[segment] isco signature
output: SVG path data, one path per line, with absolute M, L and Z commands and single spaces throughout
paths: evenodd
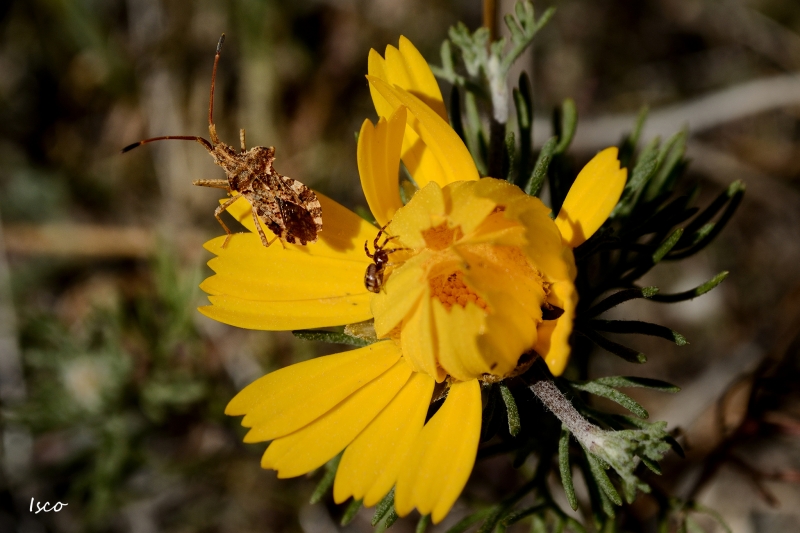
M 44 505 L 40 502 L 35 502 L 35 498 L 31 498 L 30 512 L 34 512 L 34 502 L 36 505 L 36 510 L 34 514 L 37 514 L 42 511 L 47 512 L 52 512 L 50 511 L 58 512 L 68 505 L 67 503 L 57 502 L 50 508 L 50 502 L 44 502 Z

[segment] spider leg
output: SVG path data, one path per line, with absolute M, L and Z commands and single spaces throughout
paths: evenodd
M 374 259 L 374 255 L 369 252 L 368 245 L 368 239 L 364 244 L 364 249 L 367 256 L 372 259 L 373 257 Z
M 380 227 L 375 239 L 374 240 L 373 245 L 376 250 L 379 248 L 379 241 L 381 236 L 384 235 L 386 227 L 392 222 L 390 221 Z M 385 247 L 385 241 L 384 243 L 383 247 L 384 245 Z
M 408 248 L 392 248 L 394 249 L 384 250 L 384 251 L 387 255 L 395 252 L 402 251 L 408 251 L 412 249 Z
M 384 241 L 382 245 L 381 244 L 381 248 L 384 248 L 389 242 L 390 241 L 399 237 L 400 236 L 387 236 L 385 233 L 384 235 Z

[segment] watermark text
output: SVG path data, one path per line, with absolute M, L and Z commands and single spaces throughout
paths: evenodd
M 68 505 L 67 503 L 57 502 L 50 507 L 50 502 L 36 502 L 34 498 L 31 498 L 30 511 L 36 514 L 42 512 L 52 512 L 50 511 L 58 512 Z M 34 504 L 35 502 L 36 507 L 36 511 L 34 512 Z

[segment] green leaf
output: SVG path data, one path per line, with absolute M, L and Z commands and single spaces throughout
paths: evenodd
M 630 166 L 630 162 L 637 147 L 648 113 L 648 106 L 643 106 L 640 110 L 632 131 L 622 142 L 619 149 L 619 159 L 621 163 L 621 167 L 627 168 Z
M 548 173 L 548 169 L 553 157 L 557 143 L 558 138 L 554 135 L 544 144 L 539 154 L 532 173 L 524 189 L 526 193 L 532 196 L 537 196 L 540 192 L 543 186 Z
M 325 466 L 325 473 L 312 494 L 310 500 L 311 505 L 319 502 L 333 485 L 338 467 L 341 457 L 341 453 L 329 461 Z
M 656 250 L 652 256 L 652 263 L 655 264 L 659 263 L 674 247 L 678 242 L 682 236 L 684 231 L 682 228 L 677 228 Z
M 399 517 L 393 506 L 387 514 L 383 521 L 375 528 L 375 533 L 382 533 L 389 528 L 397 521 Z
M 381 519 L 389 513 L 389 511 L 393 509 L 395 488 L 393 486 L 388 494 L 380 501 L 376 507 L 375 512 L 371 521 L 371 526 L 376 526 Z
M 732 533 L 731 529 L 724 520 L 722 516 L 715 510 L 698 503 L 694 501 L 691 505 L 691 508 L 697 512 L 703 513 L 708 515 L 712 517 L 727 533 Z
M 585 455 L 589 464 L 591 474 L 597 485 L 601 490 L 601 496 L 605 495 L 611 502 L 618 506 L 622 506 L 622 500 L 616 489 L 611 482 L 603 467 L 597 457 L 584 448 Z M 613 509 L 608 510 L 604 505 L 604 511 L 609 517 L 613 517 L 614 513 Z
M 430 514 L 426 514 L 420 518 L 417 524 L 416 528 L 415 533 L 424 533 L 427 529 L 431 522 L 431 518 Z
M 490 515 L 493 512 L 494 508 L 489 508 L 478 511 L 467 516 L 462 519 L 445 532 L 447 533 L 462 533 L 476 523 Z
M 463 86 L 465 82 L 464 78 L 458 75 L 455 71 L 455 66 L 453 60 L 453 54 L 449 40 L 445 39 L 440 48 L 440 55 L 442 66 L 438 67 L 431 65 L 431 69 L 436 76 L 449 82 L 453 85 Z
M 500 383 L 499 388 L 506 407 L 508 420 L 509 432 L 512 436 L 517 436 L 520 430 L 520 419 L 518 409 L 513 395 L 508 387 L 504 383 Z
M 683 195 L 676 198 L 666 205 L 644 220 L 641 224 L 633 225 L 628 229 L 621 231 L 621 236 L 628 238 L 635 237 L 657 232 L 664 233 L 674 226 L 683 222 L 699 211 L 699 208 L 686 208 L 691 198 L 689 195 Z
M 621 405 L 639 417 L 645 419 L 649 417 L 647 411 L 637 402 L 627 395 L 609 386 L 594 381 L 592 382 L 571 382 L 570 385 L 575 389 L 606 398 Z
M 609 217 L 613 218 L 619 215 L 628 215 L 632 209 L 635 198 L 639 192 L 653 176 L 658 168 L 659 146 L 660 140 L 657 136 L 647 145 L 638 158 L 629 179 L 624 188 L 619 202 Z
M 521 510 L 510 513 L 502 520 L 502 523 L 507 526 L 513 524 L 530 516 L 544 511 L 548 508 L 548 504 L 539 504 Z
M 630 300 L 643 298 L 650 299 L 660 291 L 657 287 L 643 287 L 641 288 L 634 288 L 621 290 L 609 296 L 593 306 L 589 309 L 580 315 L 581 319 L 591 318 L 601 314 L 606 311 L 620 304 Z
M 724 191 L 696 217 L 691 223 L 686 226 L 686 236 L 683 240 L 688 242 L 691 238 L 694 232 L 696 232 L 706 225 L 728 202 L 738 194 L 742 194 L 745 189 L 745 184 L 740 180 L 736 180 Z
M 673 260 L 679 260 L 690 256 L 704 248 L 722 231 L 738 208 L 743 198 L 745 190 L 745 185 L 741 182 L 734 182 L 726 192 L 733 190 L 733 195 L 725 210 L 716 223 L 705 225 L 692 236 L 691 246 L 683 250 L 678 250 L 668 255 L 666 259 Z
M 512 42 L 520 42 L 524 41 L 525 37 L 521 27 L 517 23 L 514 15 L 510 14 L 506 14 L 504 17 L 504 21 L 511 34 Z M 517 4 L 518 6 L 521 4 Z
M 608 339 L 591 330 L 587 329 L 578 331 L 600 347 L 613 354 L 616 355 L 629 362 L 636 363 L 645 363 L 647 359 L 644 354 Z
M 626 334 L 640 334 L 659 337 L 675 342 L 679 347 L 689 343 L 684 336 L 679 333 L 664 326 L 641 321 L 613 320 L 607 320 L 595 319 L 585 322 L 587 326 L 597 331 Z
M 667 382 L 659 380 L 648 378 L 625 376 L 609 376 L 596 379 L 592 381 L 608 386 L 618 388 L 622 387 L 645 388 L 668 393 L 676 393 L 680 391 L 680 388 Z
M 341 519 L 340 524 L 341 526 L 345 526 L 351 523 L 362 506 L 362 500 L 352 500 L 346 509 Z
M 704 529 L 690 516 L 685 516 L 685 525 L 688 533 L 706 533 Z
M 511 14 L 505 15 L 504 20 L 511 34 L 511 40 L 512 46 L 502 59 L 500 69 L 505 75 L 513 63 L 518 58 L 531 42 L 537 33 L 550 19 L 556 10 L 551 7 L 536 22 L 533 5 L 527 1 L 519 1 L 515 7 L 516 20 Z M 502 43 L 503 46 L 498 46 L 494 51 L 499 58 L 505 45 L 501 40 L 498 44 Z
M 682 447 L 672 435 L 668 435 L 664 440 L 669 444 L 671 448 L 676 454 L 682 458 L 685 458 L 685 453 Z
M 543 517 L 536 515 L 532 518 L 531 529 L 531 533 L 548 533 L 546 523 Z
M 570 433 L 566 426 L 562 425 L 561 434 L 559 442 L 559 468 L 563 487 L 570 506 L 573 510 L 577 510 L 578 504 L 574 489 L 569 458 L 569 443 Z
M 491 508 L 491 512 L 487 515 L 486 519 L 482 525 L 478 528 L 477 533 L 491 533 L 494 529 L 501 517 L 502 513 L 504 509 L 501 505 L 496 505 Z
M 342 344 L 361 347 L 371 344 L 367 340 L 348 335 L 342 332 L 334 332 L 319 330 L 308 330 L 293 330 L 292 333 L 295 337 L 305 340 L 326 342 L 336 344 Z
M 518 87 L 514 89 L 513 94 L 516 109 L 518 124 L 521 130 L 530 130 L 532 126 L 532 100 L 530 80 L 526 72 L 523 71 L 520 75 Z
M 688 134 L 686 130 L 683 130 L 674 134 L 664 145 L 659 153 L 658 164 L 658 171 L 649 184 L 644 198 L 648 201 L 654 199 L 660 194 L 671 190 L 674 181 L 677 176 L 676 170 L 681 170 L 680 165 L 684 155 L 686 146 L 686 141 Z
M 586 528 L 579 522 L 575 519 L 571 517 L 566 517 L 566 527 L 576 533 L 586 533 Z
M 642 463 L 650 470 L 654 473 L 658 475 L 662 475 L 662 471 L 657 461 L 654 461 L 645 457 L 641 457 Z
M 487 172 L 485 161 L 487 156 L 486 136 L 483 127 L 474 92 L 467 91 L 464 101 L 467 118 L 465 133 L 467 146 L 472 156 L 480 175 L 485 176 Z
M 578 117 L 576 104 L 573 99 L 567 98 L 562 105 L 560 132 L 559 136 L 560 138 L 558 143 L 554 150 L 553 154 L 562 154 L 568 149 L 573 139 L 577 126 Z
M 513 90 L 513 97 L 515 105 L 520 138 L 520 155 L 518 167 L 518 176 L 519 180 L 526 179 L 531 171 L 532 147 L 532 109 L 533 111 L 530 79 L 524 71 L 520 75 L 518 87 Z
M 672 294 L 658 294 L 651 297 L 653 301 L 664 303 L 670 303 L 683 301 L 692 299 L 708 292 L 713 289 L 726 279 L 729 274 L 729 271 L 722 271 L 707 282 L 699 286 L 684 292 Z

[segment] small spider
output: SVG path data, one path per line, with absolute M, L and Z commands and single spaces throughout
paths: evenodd
M 397 236 L 385 236 L 384 229 L 390 224 L 388 223 L 381 227 L 376 237 L 373 242 L 374 253 L 370 253 L 368 246 L 368 241 L 365 241 L 364 247 L 366 255 L 375 261 L 367 267 L 364 278 L 365 287 L 371 292 L 375 293 L 379 293 L 383 287 L 384 279 L 384 271 L 387 266 L 393 266 L 388 261 L 389 254 L 400 251 L 409 250 L 409 248 L 395 248 L 387 250 L 385 248 L 390 240 L 397 238 Z M 381 236 L 384 236 L 384 240 L 382 244 L 378 244 Z

